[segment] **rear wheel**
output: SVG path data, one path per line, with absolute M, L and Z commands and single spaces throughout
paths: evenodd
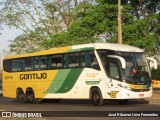
M 33 103 L 34 99 L 35 99 L 34 94 L 32 90 L 28 90 L 30 91 L 27 91 L 26 95 L 27 97 L 28 103 Z
M 27 101 L 26 95 L 23 91 L 22 89 L 18 89 L 16 95 L 17 93 L 17 98 L 19 102 L 24 103 L 28 102 Z
M 28 90 L 27 89 L 27 94 L 26 92 L 28 103 L 32 104 L 31 103 L 35 104 L 40 103 L 40 99 L 39 98 L 35 98 L 35 97 L 34 93 L 32 89 Z
M 101 92 L 99 89 L 96 89 L 92 91 L 92 100 L 94 105 L 99 106 L 103 105 L 103 101 L 104 103 Z

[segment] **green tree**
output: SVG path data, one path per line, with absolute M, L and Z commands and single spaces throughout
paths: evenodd
M 82 0 L 82 2 L 78 2 L 78 0 L 56 0 L 52 1 L 42 0 L 39 1 L 35 0 L 19 0 L 19 2 L 7 0 L 6 2 L 3 2 L 3 11 L 0 15 L 3 21 L 8 25 L 15 26 L 20 29 L 24 30 L 25 34 L 24 41 L 32 38 L 35 44 L 41 48 L 45 49 L 47 48 L 61 46 L 71 45 L 85 43 L 90 43 L 100 41 L 112 42 L 117 43 L 117 32 L 118 28 L 117 21 L 117 1 L 109 0 Z M 145 50 L 148 56 L 158 54 L 158 49 L 160 45 L 160 4 L 159 0 L 122 0 L 122 23 L 123 43 L 128 44 L 139 47 Z M 28 20 L 33 27 L 29 27 L 26 21 Z M 13 50 L 16 50 L 17 45 Z M 15 46 L 11 46 L 12 49 Z M 15 40 L 12 44 L 14 44 Z
M 69 28 L 67 33 L 64 34 L 68 37 L 63 37 L 63 34 L 53 35 L 53 38 L 49 41 L 48 42 L 50 46 L 50 47 L 54 46 L 54 42 L 52 41 L 58 41 L 57 36 L 59 36 L 58 38 L 66 39 L 67 40 L 72 41 L 74 42 L 70 42 L 68 45 L 80 44 L 85 43 L 91 43 L 95 42 L 102 41 L 99 37 L 99 35 L 104 34 L 108 37 L 109 37 L 116 41 L 115 37 L 117 33 L 116 31 L 117 27 L 117 5 L 107 3 L 106 2 L 101 0 L 98 0 L 94 2 L 96 3 L 89 4 L 85 2 L 77 6 L 76 9 L 74 20 L 70 27 Z M 44 44 L 48 45 L 45 41 Z
M 153 55 L 158 54 L 157 49 L 159 48 L 160 44 L 160 36 L 159 32 L 160 18 L 159 6 L 160 2 L 157 0 L 149 1 L 151 0 L 145 0 L 141 1 L 135 0 L 132 0 L 128 1 L 123 1 L 122 4 L 123 6 L 122 11 L 123 39 L 123 43 L 128 44 L 139 47 L 145 50 L 148 55 L 149 56 Z M 116 2 L 111 0 L 96 0 L 95 4 L 82 4 L 77 7 L 74 21 L 69 28 L 67 33 L 69 37 L 69 39 L 75 39 L 76 35 L 77 39 L 76 40 L 82 41 L 79 43 L 86 43 L 100 41 L 100 36 L 104 37 L 106 42 L 116 42 L 117 44 L 117 26 L 118 28 L 117 21 L 117 0 Z M 51 44 L 50 44 L 52 47 L 52 42 Z
M 20 35 L 14 39 L 15 40 L 11 42 L 9 46 L 10 47 L 10 51 L 11 53 L 9 54 L 19 54 L 30 53 L 34 51 L 37 51 L 41 48 L 39 47 L 44 47 L 42 46 L 41 45 L 42 39 L 40 38 L 36 38 L 36 37 L 33 33 L 31 34 L 24 34 Z M 40 40 L 37 40 L 38 39 Z
M 91 40 L 91 43 L 93 38 L 93 43 L 97 38 L 97 40 L 99 39 L 99 35 L 103 34 L 104 35 L 105 35 L 107 39 L 108 37 L 114 41 L 116 41 L 115 39 L 116 33 L 117 35 L 116 29 L 117 31 L 117 5 L 109 4 L 110 3 L 105 3 L 102 1 L 98 1 L 100 2 L 95 5 L 89 4 L 85 4 L 80 6 L 77 8 L 77 12 L 75 18 L 76 19 L 72 25 L 70 31 L 68 31 L 72 34 L 75 34 L 75 36 L 84 37 L 85 37 Z
M 135 17 L 129 20 L 130 22 L 124 22 L 125 21 L 126 21 L 125 14 L 127 11 L 123 13 L 123 38 L 124 43 L 132 45 L 145 49 L 145 50 L 149 57 L 150 56 L 157 54 L 158 54 L 158 49 L 160 46 L 160 35 L 158 31 L 159 31 L 160 21 L 160 1 L 158 0 L 140 0 L 142 1 L 136 0 L 130 0 L 129 4 L 132 8 L 130 9 L 128 13 Z
M 53 35 L 56 34 L 68 31 L 69 26 L 70 26 L 73 21 L 74 12 L 74 8 L 78 5 L 85 2 L 87 0 L 83 0 L 79 3 L 78 0 L 4 0 L 0 1 L 0 23 L 6 25 L 10 27 L 15 27 L 21 30 L 25 33 L 22 35 L 18 36 L 15 40 L 11 41 L 11 52 L 19 52 L 17 53 L 21 52 L 15 50 L 22 49 L 23 53 L 24 51 L 28 52 L 35 51 L 45 49 L 46 46 L 42 44 L 42 43 L 52 39 Z M 34 45 L 33 49 L 30 49 L 30 43 L 26 41 L 31 41 L 33 47 Z M 25 48 L 20 46 L 29 46 Z M 90 0 L 87 2 L 91 2 Z M 19 43 L 19 45 L 15 44 Z M 63 45 L 62 41 L 61 44 Z M 27 45 L 22 45 L 25 44 Z

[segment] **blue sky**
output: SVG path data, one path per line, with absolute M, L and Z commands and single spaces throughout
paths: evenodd
M 3 26 L 3 30 L 0 30 L 1 35 L 0 36 L 0 53 L 3 54 L 1 52 L 4 50 L 9 50 L 9 46 L 8 48 L 9 44 L 10 39 L 11 40 L 14 40 L 15 38 L 16 37 L 21 34 L 22 34 L 22 31 L 21 31 L 17 29 L 12 27 L 13 28 L 8 28 L 7 26 Z

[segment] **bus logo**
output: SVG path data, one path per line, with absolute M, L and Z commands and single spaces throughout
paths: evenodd
M 112 92 L 108 93 L 111 97 L 112 98 L 116 98 L 116 96 L 119 91 L 110 91 Z

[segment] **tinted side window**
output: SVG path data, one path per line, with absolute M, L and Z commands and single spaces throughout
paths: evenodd
M 13 71 L 12 70 L 11 65 L 12 67 L 12 60 L 5 60 L 4 59 L 3 64 L 4 71 L 9 72 Z
M 33 58 L 25 58 L 25 71 L 28 71 L 33 70 L 33 63 L 32 65 L 33 61 Z
M 47 56 L 43 56 L 42 58 L 41 56 L 40 63 L 41 63 L 40 66 L 41 64 L 40 69 L 43 70 L 48 68 L 48 64 L 47 66 L 48 62 L 48 60 Z
M 63 55 L 51 55 L 49 58 L 49 69 L 60 69 L 64 67 L 63 60 Z
M 70 53 L 68 54 L 67 54 L 65 58 L 66 58 L 65 61 L 66 65 L 65 63 L 66 67 L 71 68 L 78 68 L 79 66 L 79 53 Z
M 96 57 L 93 51 L 90 51 L 86 52 L 81 52 L 80 61 L 81 68 L 82 67 L 86 67 L 93 68 L 99 70 L 100 70 L 100 68 Z
M 80 65 L 81 67 L 85 67 L 86 65 L 85 59 L 85 55 L 86 53 L 85 52 L 81 52 L 80 57 Z
M 35 57 L 34 60 L 34 70 L 39 70 L 40 68 L 40 57 Z
M 12 66 L 11 67 L 13 72 L 18 71 L 18 64 L 17 60 L 12 60 Z
M 55 55 L 51 55 L 49 58 L 49 69 L 56 69 L 57 67 L 57 63 L 55 59 Z
M 21 71 L 25 71 L 25 59 L 23 57 L 21 60 Z
M 13 59 L 11 60 L 5 60 L 3 61 L 3 65 L 4 71 L 10 72 L 14 72 L 21 71 L 21 59 Z

